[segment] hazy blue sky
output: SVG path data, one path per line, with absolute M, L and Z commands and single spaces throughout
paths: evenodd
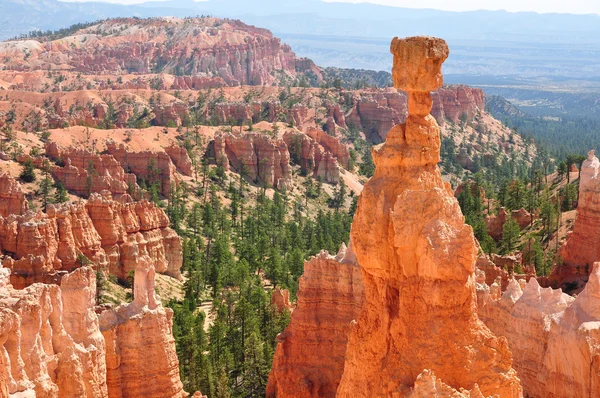
M 600 1 L 596 0 L 572 0 L 568 1 L 562 0 L 467 0 L 417 0 L 370 0 L 367 2 L 396 6 L 412 8 L 431 8 L 443 10 L 457 11 L 461 11 L 485 9 L 490 10 L 525 11 L 571 13 L 593 13 L 600 14 Z M 359 0 L 324 0 L 326 1 L 363 2 Z
M 395 6 L 413 8 L 430 8 L 444 10 L 457 11 L 478 10 L 482 9 L 493 10 L 505 10 L 513 12 L 520 11 L 532 11 L 544 13 L 550 12 L 567 13 L 593 13 L 600 14 L 600 0 L 490 0 L 379 0 L 323 0 L 327 1 L 350 2 L 354 3 L 367 2 Z M 159 1 L 157 0 L 100 0 L 115 3 L 129 4 L 140 3 L 146 1 Z M 68 1 L 93 1 L 91 0 L 65 0 Z

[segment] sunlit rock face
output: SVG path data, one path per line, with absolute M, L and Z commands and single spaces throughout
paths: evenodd
M 361 278 L 361 272 L 351 247 L 342 246 L 338 254 L 334 257 L 323 251 L 305 263 L 303 275 L 300 280 L 297 306 L 292 315 L 290 324 L 278 337 L 278 343 L 267 388 L 267 396 L 281 398 L 334 397 L 342 374 L 348 337 L 353 320 L 357 319 L 364 300 L 364 289 Z
M 477 287 L 479 316 L 496 335 L 507 337 L 514 360 L 513 365 L 516 369 L 526 395 L 532 397 L 591 397 L 600 396 L 600 369 L 597 358 L 600 354 L 600 273 L 600 263 L 595 263 L 587 285 L 578 297 L 574 298 L 564 293 L 560 289 L 542 288 L 534 277 L 527 284 L 523 281 L 511 280 L 506 291 L 501 296 L 499 286 L 496 282 L 489 287 L 485 282 L 485 275 L 479 275 Z
M 501 397 L 518 397 L 522 395 L 520 382 L 511 366 L 512 358 L 505 338 L 498 338 L 478 319 L 474 273 L 477 253 L 472 229 L 465 224 L 460 208 L 449 187 L 444 184 L 437 164 L 440 160 L 439 126 L 431 115 L 432 103 L 430 92 L 441 87 L 443 83 L 441 68 L 449 53 L 446 43 L 439 38 L 416 37 L 402 40 L 394 39 L 391 48 L 394 58 L 393 79 L 396 87 L 408 92 L 408 116 L 405 124 L 390 129 L 385 143 L 373 149 L 373 158 L 376 165 L 375 175 L 366 185 L 360 198 L 351 233 L 357 259 L 361 267 L 366 299 L 360 316 L 350 335 L 346 355 L 344 371 L 337 393 L 338 397 L 423 396 L 422 384 L 443 386 L 475 396 L 480 392 L 485 396 L 497 394 Z

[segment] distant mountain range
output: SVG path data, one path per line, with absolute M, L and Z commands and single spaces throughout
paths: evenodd
M 433 35 L 442 37 L 450 43 L 451 55 L 445 67 L 446 82 L 483 86 L 488 92 L 509 88 L 555 90 L 585 90 L 600 91 L 600 15 L 513 13 L 497 11 L 449 12 L 444 11 L 409 9 L 370 4 L 330 3 L 319 0 L 212 0 L 197 2 L 190 0 L 173 0 L 132 5 L 121 5 L 96 2 L 70 3 L 53 0 L 0 0 L 0 39 L 6 39 L 33 30 L 59 29 L 75 23 L 120 16 L 150 17 L 171 15 L 180 17 L 203 15 L 238 18 L 245 22 L 272 30 L 274 34 L 290 45 L 297 55 L 312 58 L 318 65 L 346 68 L 389 70 L 391 63 L 389 44 L 392 36 Z

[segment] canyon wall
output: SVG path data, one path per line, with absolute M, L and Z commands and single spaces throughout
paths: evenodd
M 419 37 L 402 40 L 394 39 L 391 48 L 394 58 L 393 78 L 395 86 L 408 92 L 408 116 L 405 124 L 394 127 L 387 135 L 386 143 L 372 150 L 376 171 L 361 194 L 351 232 L 355 253 L 361 267 L 366 299 L 357 322 L 350 333 L 343 375 L 336 394 L 340 397 L 408 396 L 425 393 L 413 389 L 416 381 L 434 375 L 449 388 L 469 390 L 485 396 L 521 397 L 522 391 L 505 338 L 498 338 L 478 319 L 474 273 L 477 252 L 472 230 L 464 221 L 460 208 L 449 187 L 443 183 L 439 169 L 440 153 L 439 127 L 430 113 L 432 106 L 430 92 L 442 86 L 441 65 L 449 54 L 447 44 L 441 39 Z M 448 396 L 439 392 L 432 396 Z
M 263 134 L 255 133 L 236 134 L 230 133 L 217 133 L 213 144 L 216 163 L 229 171 L 230 165 L 238 172 L 244 174 L 254 181 L 279 189 L 284 189 L 291 179 L 290 158 L 287 146 L 283 140 Z
M 278 343 L 267 387 L 267 397 L 285 398 L 334 397 L 342 374 L 347 343 L 352 321 L 358 318 L 364 299 L 364 289 L 361 279 L 360 269 L 350 246 L 347 250 L 344 244 L 335 258 L 324 251 L 305 263 L 304 272 L 299 282 L 298 301 L 288 326 L 277 338 Z
M 0 217 L 0 250 L 11 255 L 3 260 L 4 266 L 12 270 L 10 278 L 13 285 L 17 288 L 23 288 L 37 282 L 49 283 L 58 282 L 64 274 L 90 262 L 96 264 L 98 269 L 105 270 L 121 279 L 125 279 L 128 272 L 134 270 L 136 258 L 140 255 L 148 254 L 155 263 L 158 272 L 177 278 L 181 278 L 180 270 L 182 262 L 181 238 L 170 228 L 168 219 L 163 210 L 146 201 L 131 203 L 121 203 L 112 200 L 110 193 L 104 191 L 103 195 L 93 193 L 89 201 L 70 202 L 48 206 L 47 213 L 29 211 L 22 216 L 12 215 L 5 218 Z
M 19 182 L 6 173 L 1 175 L 0 176 L 0 217 L 6 217 L 11 214 L 15 214 L 20 215 L 27 211 L 29 207 L 28 202 L 23 191 L 22 187 Z

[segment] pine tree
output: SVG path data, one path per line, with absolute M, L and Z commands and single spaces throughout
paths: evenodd
M 24 182 L 29 183 L 36 181 L 36 177 L 33 163 L 31 159 L 28 159 L 24 162 L 23 167 L 20 175 L 20 179 Z

